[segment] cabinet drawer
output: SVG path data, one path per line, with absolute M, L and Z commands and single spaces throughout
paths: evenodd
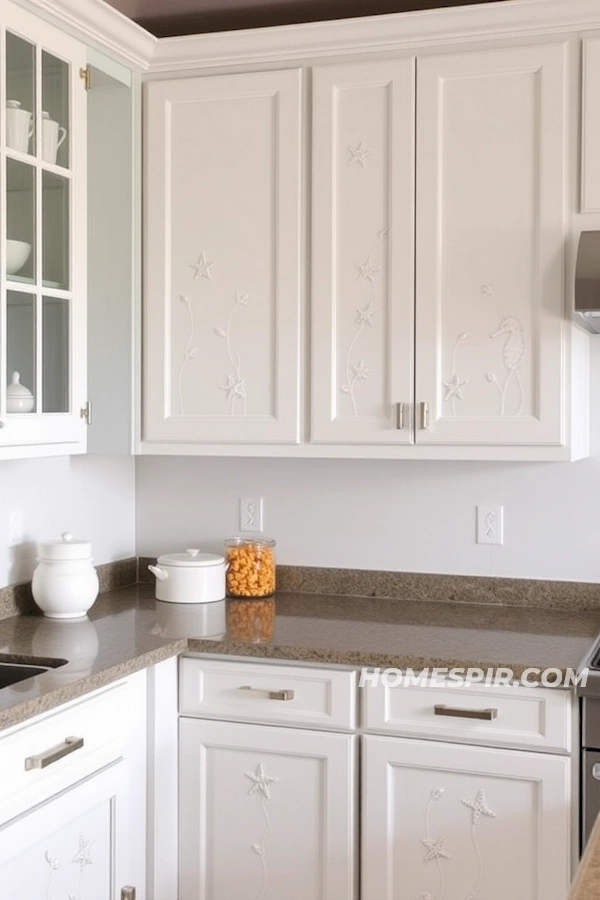
M 349 730 L 355 728 L 356 690 L 356 677 L 354 672 L 343 672 L 318 669 L 247 663 L 210 661 L 187 657 L 180 660 L 180 713 L 184 715 L 203 716 L 214 718 Z
M 401 686 L 387 687 L 380 682 L 375 686 L 366 685 L 362 690 L 365 728 L 369 731 L 474 744 L 480 743 L 498 747 L 531 748 L 554 752 L 570 752 L 571 746 L 572 699 L 567 690 L 538 688 L 453 685 L 441 686 Z
M 10 732 L 4 737 L 0 736 L 0 822 L 4 822 L 24 812 L 122 756 L 125 745 L 127 684 L 120 683 L 99 694 Z

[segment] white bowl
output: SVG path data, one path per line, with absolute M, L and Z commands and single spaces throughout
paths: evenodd
M 26 242 L 7 239 L 6 244 L 6 271 L 8 275 L 13 275 L 20 271 L 27 261 L 31 253 L 32 245 Z

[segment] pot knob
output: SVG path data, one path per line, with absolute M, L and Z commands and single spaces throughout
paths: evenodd
M 187 547 L 186 552 L 189 556 L 193 558 L 197 557 L 200 552 L 200 550 L 195 548 L 188 548 Z

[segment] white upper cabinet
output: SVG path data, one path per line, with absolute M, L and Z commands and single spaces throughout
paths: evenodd
M 565 419 L 569 412 L 563 258 L 566 232 L 564 222 L 566 119 L 565 106 L 566 44 L 539 45 L 419 59 L 417 69 L 416 376 L 417 443 L 458 445 L 559 445 L 565 442 Z
M 414 58 L 391 61 L 317 68 L 314 73 L 312 229 L 312 439 L 317 442 L 378 443 L 405 444 L 412 442 L 413 327 L 414 107 Z
M 79 70 L 87 64 L 84 46 L 10 4 L 2 3 L 0 89 L 3 105 L 0 151 L 0 229 L 2 236 L 0 251 L 0 458 L 81 453 L 86 449 L 86 423 L 81 413 L 86 401 L 86 93 Z
M 145 208 L 145 389 L 143 433 L 144 441 L 217 442 L 298 442 L 300 413 L 300 293 L 301 71 L 289 70 L 149 83 L 146 95 Z

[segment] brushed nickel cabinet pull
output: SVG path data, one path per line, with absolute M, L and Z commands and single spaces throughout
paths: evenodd
M 490 721 L 496 719 L 498 715 L 498 708 L 476 709 L 466 709 L 451 707 L 441 704 L 436 704 L 434 707 L 434 715 L 440 716 L 475 719 Z
M 121 888 L 121 900 L 136 900 L 136 887 L 128 885 Z
M 287 690 L 271 691 L 264 689 L 259 689 L 248 686 L 242 686 L 238 688 L 238 692 L 244 696 L 281 701 L 290 701 L 294 699 L 295 694 L 295 690 Z
M 28 757 L 25 760 L 25 770 L 42 769 L 54 763 L 84 746 L 84 739 L 79 737 L 67 737 L 64 742 L 48 750 L 41 754 Z
M 403 430 L 404 426 L 404 403 L 399 401 L 396 405 L 396 430 Z
M 420 406 L 421 408 L 421 429 L 426 430 L 429 426 L 429 406 L 427 402 L 421 402 Z

